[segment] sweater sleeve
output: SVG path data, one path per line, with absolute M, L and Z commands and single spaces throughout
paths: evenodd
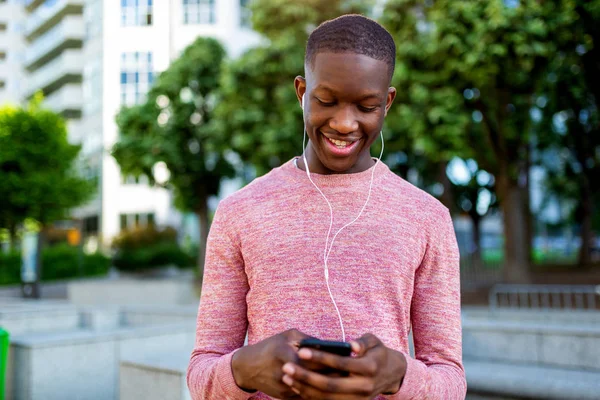
M 407 369 L 400 391 L 386 398 L 396 400 L 420 399 L 441 400 L 464 400 L 466 395 L 466 380 L 462 360 L 462 340 L 460 306 L 460 286 L 459 253 L 451 218 L 448 210 L 444 209 L 444 213 L 432 224 L 425 254 L 421 264 L 416 271 L 411 311 L 411 315 L 415 352 L 415 359 L 405 354 L 407 361 Z
M 234 352 L 243 346 L 248 325 L 245 298 L 249 288 L 239 244 L 228 231 L 228 223 L 232 220 L 226 216 L 221 203 L 217 210 L 208 236 L 202 290 L 197 320 L 196 338 L 187 372 L 187 383 L 192 399 L 221 399 L 246 400 L 256 393 L 247 393 L 240 389 L 235 382 L 231 368 L 231 362 Z

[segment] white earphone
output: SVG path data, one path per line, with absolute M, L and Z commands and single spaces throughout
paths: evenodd
M 381 159 L 384 149 L 384 140 L 382 130 L 380 133 L 382 141 L 382 147 L 380 155 L 372 169 L 372 174 L 367 199 L 356 218 L 338 230 L 333 237 L 330 244 L 329 239 L 333 225 L 333 209 L 331 204 L 319 187 L 315 184 L 311 177 L 305 154 L 306 146 L 306 126 L 304 126 L 303 153 L 302 155 L 308 179 L 322 196 L 328 204 L 330 211 L 330 224 L 326 240 L 323 259 L 324 261 L 324 272 L 327 288 L 331 299 L 338 315 L 340 325 L 342 334 L 342 341 L 346 341 L 343 321 L 337 304 L 332 294 L 329 282 L 329 275 L 327 262 L 333 246 L 333 244 L 337 236 L 342 230 L 356 222 L 362 214 L 368 203 L 370 198 L 373 184 L 375 168 Z M 305 96 L 303 93 L 301 101 L 301 107 L 304 113 Z

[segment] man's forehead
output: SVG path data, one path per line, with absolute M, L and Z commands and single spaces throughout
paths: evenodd
M 323 52 L 316 55 L 313 64 L 306 66 L 306 79 L 316 86 L 323 82 L 330 82 L 340 84 L 355 84 L 362 83 L 372 87 L 388 87 L 389 83 L 388 75 L 389 71 L 387 62 L 364 55 L 351 52 L 336 53 L 328 52 Z

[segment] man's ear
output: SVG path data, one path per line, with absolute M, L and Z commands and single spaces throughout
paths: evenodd
M 387 114 L 396 96 L 397 92 L 395 87 L 389 87 L 386 101 L 385 112 L 385 116 L 387 116 Z
M 296 92 L 297 98 L 302 108 L 302 98 L 306 91 L 306 82 L 305 78 L 301 76 L 297 76 L 294 81 L 295 90 Z

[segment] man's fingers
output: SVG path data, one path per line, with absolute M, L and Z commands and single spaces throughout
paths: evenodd
M 291 329 L 285 332 L 284 331 L 284 336 L 292 346 L 293 346 L 297 349 L 299 346 L 300 341 L 304 340 L 303 339 L 309 338 L 311 337 L 307 335 L 300 331 L 296 329 Z
M 359 357 L 363 356 L 367 351 L 381 344 L 381 342 L 374 334 L 368 333 L 357 339 L 351 342 L 352 349 L 355 354 Z
M 298 353 L 298 357 L 303 360 L 310 361 L 311 363 L 315 363 L 341 371 L 344 371 L 361 375 L 365 375 L 365 363 L 361 360 L 356 358 L 341 356 L 313 349 L 302 348 Z
M 295 364 L 287 363 L 282 369 L 284 374 L 283 381 L 285 383 L 298 391 L 302 398 L 322 398 L 333 399 L 340 398 L 349 399 L 348 394 L 365 395 L 370 394 L 369 387 L 370 383 L 362 377 L 331 377 L 319 374 L 305 369 Z

